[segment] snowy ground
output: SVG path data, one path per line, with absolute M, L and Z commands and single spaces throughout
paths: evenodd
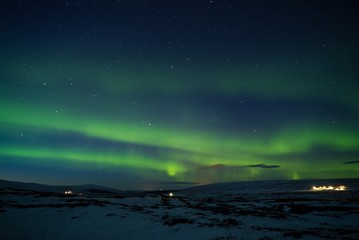
M 345 184 L 350 188 L 346 191 L 338 192 L 333 191 L 319 192 L 308 191 L 313 181 L 278 181 L 217 184 L 192 188 L 181 191 L 174 191 L 174 196 L 169 196 L 169 192 L 124 192 L 91 186 L 69 187 L 56 187 L 0 181 L 0 235 L 2 240 L 13 239 L 19 240 L 26 239 L 169 239 L 297 239 L 359 239 L 359 198 L 358 179 L 342 180 L 339 184 Z M 74 191 L 69 196 L 63 193 L 68 190 Z

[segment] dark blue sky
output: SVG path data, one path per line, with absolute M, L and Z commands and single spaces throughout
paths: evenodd
M 0 6 L 0 178 L 56 184 L 94 183 L 126 189 L 151 189 L 177 187 L 179 183 L 202 183 L 248 180 L 358 177 L 359 137 L 358 57 L 359 27 L 355 1 L 102 1 L 1 1 Z

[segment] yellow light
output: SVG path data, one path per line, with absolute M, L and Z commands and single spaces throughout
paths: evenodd
M 340 186 L 335 188 L 336 191 L 342 191 L 346 190 L 346 187 L 343 185 Z
M 170 197 L 173 197 L 174 195 L 171 191 L 169 194 Z
M 346 190 L 346 186 L 342 185 L 337 187 L 329 186 L 320 186 L 318 187 L 314 186 L 312 187 L 312 191 L 327 191 L 331 190 L 331 191 L 333 190 L 338 191 L 342 191 Z

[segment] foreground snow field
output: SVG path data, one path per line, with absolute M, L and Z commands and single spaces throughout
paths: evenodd
M 61 187 L 0 181 L 0 221 L 1 239 L 78 239 L 226 239 L 359 239 L 359 179 L 347 180 L 239 182 L 201 186 L 173 192 L 173 197 L 167 192 L 126 192 L 91 185 L 68 187 Z M 319 192 L 309 191 L 313 184 L 329 184 L 346 185 L 349 190 L 337 192 L 333 191 Z

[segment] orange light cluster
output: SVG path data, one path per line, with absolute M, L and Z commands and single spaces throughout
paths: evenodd
M 346 186 L 342 185 L 340 186 L 335 187 L 331 186 L 318 186 L 320 187 L 313 186 L 312 189 L 314 191 L 342 191 L 346 190 Z

